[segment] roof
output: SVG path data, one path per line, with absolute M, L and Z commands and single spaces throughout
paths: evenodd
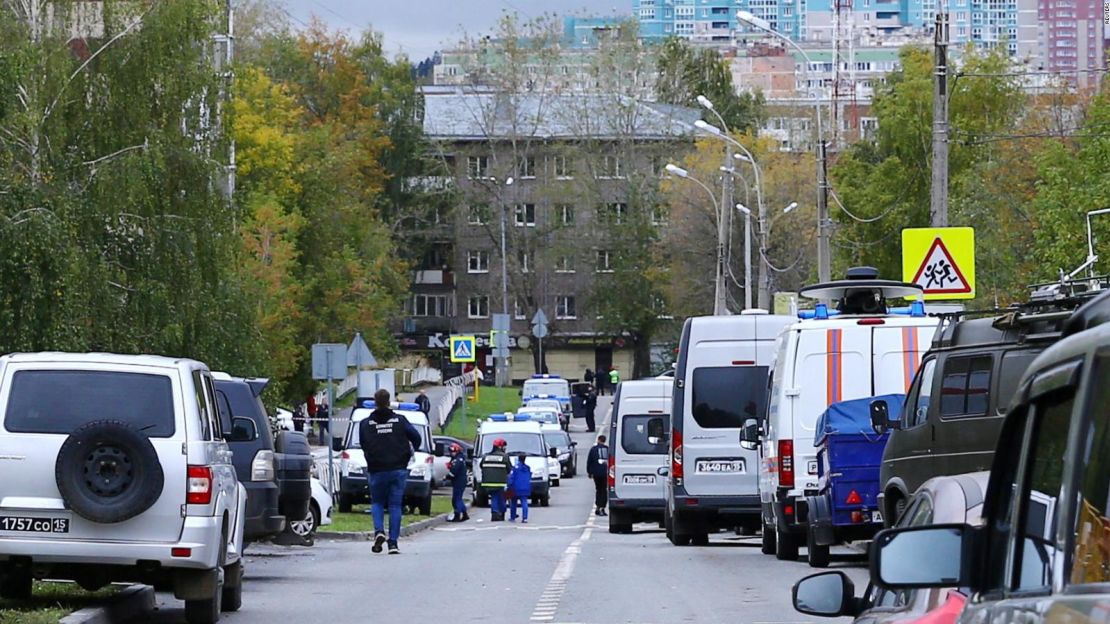
M 135 366 L 147 366 L 169 368 L 177 368 L 183 366 L 190 368 L 206 368 L 205 364 L 186 358 L 178 358 L 154 355 L 131 355 L 106 353 L 37 352 L 39 353 L 18 353 L 6 355 L 1 358 L 6 363 L 47 363 L 70 364 L 117 364 Z
M 467 88 L 441 89 L 422 89 L 424 100 L 423 128 L 426 136 L 434 140 L 486 141 L 492 138 L 526 137 L 545 140 L 602 139 L 631 138 L 641 140 L 659 140 L 694 139 L 696 131 L 692 124 L 700 118 L 700 112 L 690 108 L 639 100 L 620 95 L 527 93 L 512 94 Z
M 507 421 L 509 422 L 486 421 L 481 422 L 478 432 L 480 434 L 515 432 L 535 433 L 540 434 L 542 429 L 540 423 L 534 420 L 519 422 Z

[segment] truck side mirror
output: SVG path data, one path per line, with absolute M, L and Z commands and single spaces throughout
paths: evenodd
M 747 450 L 754 450 L 758 444 L 762 433 L 760 424 L 758 420 L 754 418 L 749 418 L 744 421 L 740 434 L 740 445 Z
M 876 433 L 881 434 L 888 430 L 901 428 L 898 420 L 892 421 L 890 419 L 889 408 L 885 400 L 875 400 L 870 403 L 870 416 L 872 428 Z
M 977 531 L 967 525 L 949 524 L 887 529 L 877 534 L 873 543 L 870 570 L 872 581 L 888 589 L 973 586 L 971 561 L 974 557 Z

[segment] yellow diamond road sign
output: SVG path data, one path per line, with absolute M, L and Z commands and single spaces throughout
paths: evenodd
M 975 250 L 974 229 L 969 227 L 950 227 L 946 228 L 927 228 L 903 229 L 902 237 L 903 281 L 918 284 L 924 289 L 924 299 L 929 300 L 973 299 L 975 295 Z
M 449 342 L 450 360 L 454 363 L 468 362 L 472 363 L 476 361 L 476 350 L 475 337 L 472 335 L 464 336 L 451 336 Z

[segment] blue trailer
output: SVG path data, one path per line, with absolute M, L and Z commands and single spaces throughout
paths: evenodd
M 872 427 L 869 404 L 878 400 L 886 401 L 890 414 L 900 413 L 905 395 L 893 394 L 841 402 L 830 405 L 817 421 L 814 444 L 817 449 L 819 487 L 816 495 L 807 497 L 808 521 L 807 549 L 810 567 L 827 567 L 830 557 L 830 546 L 850 541 L 870 540 L 884 526 L 877 498 L 880 488 L 879 471 L 889 432 L 876 433 Z

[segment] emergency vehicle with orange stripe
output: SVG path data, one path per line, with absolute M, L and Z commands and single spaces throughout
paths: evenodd
M 937 318 L 926 315 L 919 285 L 878 279 L 878 272 L 869 266 L 849 270 L 845 280 L 809 286 L 799 291 L 801 296 L 817 300 L 814 310 L 799 313 L 800 320 L 786 328 L 779 337 L 771 372 L 771 390 L 765 419 L 748 421 L 741 435 L 742 444 L 760 445 L 759 485 L 763 527 L 762 551 L 774 555 L 780 560 L 794 560 L 808 533 L 806 496 L 815 496 L 819 490 L 817 450 L 814 446 L 818 418 L 833 403 L 882 395 L 907 393 L 938 324 Z M 899 309 L 888 304 L 901 298 L 910 304 Z

